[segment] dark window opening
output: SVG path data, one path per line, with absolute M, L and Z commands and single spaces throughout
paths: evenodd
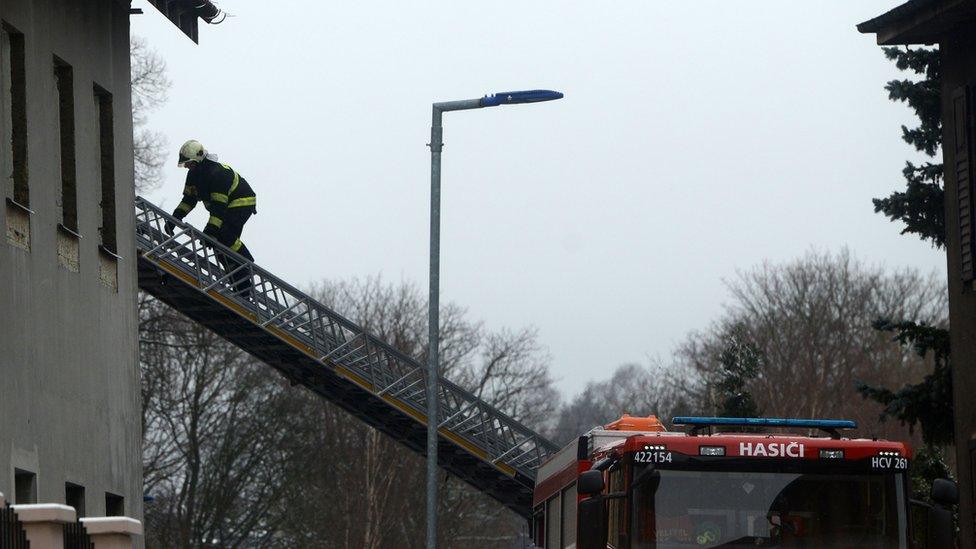
M 58 90 L 59 106 L 61 182 L 62 225 L 71 231 L 78 233 L 77 212 L 75 114 L 74 102 L 73 68 L 55 56 L 54 61 L 54 73 Z
M 106 492 L 105 495 L 105 502 L 106 516 L 125 516 L 124 499 L 125 497 Z
M 85 516 L 85 488 L 82 486 L 70 483 L 65 483 L 65 499 L 66 505 L 73 507 L 76 512 L 76 516 L 80 518 Z
M 29 471 L 19 469 L 15 469 L 15 504 L 32 504 L 37 503 L 36 480 L 36 474 Z
M 534 545 L 537 547 L 545 547 L 545 523 L 544 504 L 537 508 L 533 518 L 533 535 Z
M 6 23 L 2 23 L 2 33 L 3 49 L 8 62 L 9 73 L 8 77 L 9 95 L 8 100 L 11 131 L 10 149 L 13 186 L 11 199 L 25 208 L 30 207 L 30 197 L 28 184 L 27 141 L 27 108 L 25 36 Z
M 971 489 L 972 491 L 971 496 L 973 501 L 976 501 L 976 440 L 969 440 L 970 471 Z
M 111 94 L 96 85 L 94 89 L 94 93 L 98 112 L 98 122 L 101 186 L 101 225 L 100 229 L 101 239 L 101 244 L 105 249 L 113 254 L 117 254 L 116 215 L 115 192 L 113 103 Z

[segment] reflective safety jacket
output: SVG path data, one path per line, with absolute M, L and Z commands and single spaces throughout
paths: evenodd
M 227 208 L 252 208 L 256 212 L 256 195 L 245 179 L 229 166 L 209 160 L 203 160 L 197 168 L 188 171 L 182 200 L 173 214 L 176 218 L 183 219 L 201 199 L 211 215 L 204 232 L 208 234 L 217 234 L 222 225 Z

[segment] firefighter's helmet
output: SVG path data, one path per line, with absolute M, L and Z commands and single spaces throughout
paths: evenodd
M 183 144 L 179 152 L 179 160 L 178 165 L 181 167 L 185 167 L 187 162 L 201 162 L 206 158 L 207 152 L 203 145 L 199 142 L 195 140 L 189 140 Z

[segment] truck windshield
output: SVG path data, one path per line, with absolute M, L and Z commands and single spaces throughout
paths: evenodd
M 766 546 L 829 549 L 903 549 L 907 547 L 906 506 L 902 473 L 874 474 L 813 474 L 758 472 L 659 470 L 634 491 L 631 527 L 631 547 L 643 549 L 737 547 Z

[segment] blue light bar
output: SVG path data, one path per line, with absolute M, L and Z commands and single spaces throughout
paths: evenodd
M 496 106 L 504 104 L 511 104 L 530 103 L 548 101 L 560 99 L 564 97 L 562 93 L 550 90 L 529 90 L 526 91 L 499 92 L 485 97 L 481 99 L 481 106 L 484 107 Z
M 761 418 L 700 417 L 691 417 L 683 416 L 672 418 L 673 425 L 711 426 L 733 426 L 756 427 L 783 427 L 829 429 L 854 429 L 858 426 L 855 421 L 830 419 L 821 420 L 813 419 Z

